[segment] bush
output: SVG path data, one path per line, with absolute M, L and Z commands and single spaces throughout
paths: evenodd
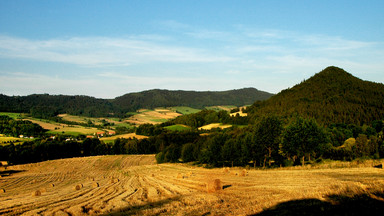
M 166 162 L 164 160 L 164 156 L 163 152 L 159 152 L 158 155 L 157 153 L 155 157 L 158 164 Z
M 198 158 L 196 158 L 194 152 L 195 154 L 195 144 L 191 143 L 186 143 L 188 144 L 183 145 L 181 153 L 181 158 L 183 161 L 184 162 L 189 162 L 194 161 Z

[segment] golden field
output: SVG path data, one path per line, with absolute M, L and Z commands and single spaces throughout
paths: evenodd
M 137 125 L 146 124 L 159 124 L 167 121 L 168 120 L 173 119 L 181 115 L 175 111 L 170 109 L 161 108 L 157 108 L 154 110 L 150 110 L 144 109 L 138 110 L 138 114 L 132 116 L 126 120 L 125 121 L 131 124 Z
M 114 156 L 100 156 L 54 160 L 39 163 L 11 166 L 1 172 L 0 185 L 0 215 L 164 215 L 250 215 L 272 211 L 286 212 L 285 205 L 299 206 L 305 203 L 307 207 L 314 208 L 318 207 L 327 216 L 327 209 L 343 204 L 347 200 L 353 200 L 363 196 L 363 202 L 374 203 L 373 207 L 383 203 L 384 171 L 379 160 L 363 164 L 335 164 L 330 166 L 306 167 L 300 167 L 264 170 L 235 168 L 221 168 L 209 169 L 182 164 L 156 164 L 154 155 L 116 155 Z M 220 190 L 211 192 L 207 192 L 206 184 L 212 182 L 215 178 L 221 181 Z M 371 167 L 378 164 L 380 168 Z M 339 200 L 334 197 L 344 197 Z

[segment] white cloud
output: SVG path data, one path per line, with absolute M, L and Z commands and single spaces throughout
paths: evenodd
M 220 62 L 231 61 L 230 57 L 214 55 L 205 50 L 194 48 L 173 46 L 168 44 L 163 45 L 159 43 L 154 43 L 149 41 L 127 38 L 84 37 L 80 38 L 57 39 L 47 40 L 33 40 L 4 36 L 0 36 L 0 56 L 4 58 L 19 58 L 50 62 L 57 62 L 74 64 L 84 66 L 95 66 L 93 67 L 116 65 L 123 66 L 147 62 L 174 62 L 178 63 L 201 62 Z M 143 37 L 148 39 L 148 36 Z

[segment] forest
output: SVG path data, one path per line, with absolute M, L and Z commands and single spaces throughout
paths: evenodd
M 247 110 L 251 121 L 255 121 L 261 116 L 272 113 L 287 118 L 293 117 L 298 114 L 304 117 L 308 117 L 316 119 L 319 123 L 327 125 L 334 123 L 340 123 L 361 125 L 368 124 L 372 121 L 382 119 L 384 115 L 384 84 L 365 81 L 353 76 L 342 69 L 333 66 L 327 68 L 310 78 L 291 88 L 282 91 L 278 94 L 265 101 L 257 101 L 250 107 Z

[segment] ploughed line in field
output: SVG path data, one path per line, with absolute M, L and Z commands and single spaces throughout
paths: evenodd
M 185 192 L 189 193 L 197 191 L 202 191 L 206 184 L 198 181 L 192 180 L 185 178 L 179 178 L 175 177 L 169 178 L 171 177 L 161 174 L 156 174 L 154 178 L 161 180 L 160 182 L 164 184 L 165 183 L 168 185 L 176 185 L 189 189 L 185 189 L 180 193 L 185 193 Z M 195 191 L 190 191 L 193 190 Z
M 169 190 L 160 184 L 162 183 L 158 181 L 154 182 L 156 183 L 151 183 L 151 181 L 149 181 L 145 178 L 143 178 L 143 181 L 151 187 L 149 188 L 151 188 L 155 189 L 157 194 L 160 195 L 160 199 L 162 195 L 165 198 L 171 197 L 177 195 L 178 194 L 173 191 Z
M 54 201 L 45 201 L 39 202 L 39 201 L 27 204 L 23 204 L 22 208 L 15 208 L 15 206 L 11 207 L 13 212 L 15 211 L 19 213 L 23 213 L 28 211 L 33 208 L 34 211 L 28 213 L 42 213 L 48 209 L 57 208 L 63 212 L 63 206 L 70 206 L 74 208 L 85 206 L 100 200 L 104 201 L 107 197 L 107 201 L 116 197 L 124 192 L 119 193 L 117 189 L 109 189 L 117 186 L 113 183 L 108 184 L 110 185 L 106 184 L 106 188 L 94 189 L 90 189 L 86 190 L 82 189 L 84 191 L 77 193 L 73 193 L 64 197 L 64 198 Z M 6 208 L 0 212 L 9 212 Z M 49 195 L 42 196 L 36 199 L 38 199 L 49 196 Z

